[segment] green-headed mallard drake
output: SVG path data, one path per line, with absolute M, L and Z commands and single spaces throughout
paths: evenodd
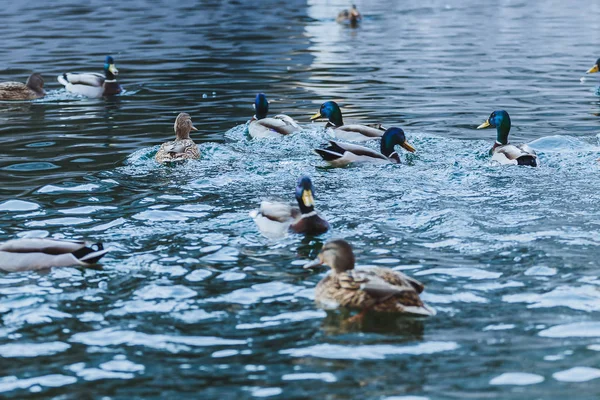
M 496 142 L 489 152 L 492 156 L 492 160 L 504 165 L 525 165 L 535 167 L 539 165 L 538 157 L 534 150 L 526 144 L 513 145 L 508 143 L 508 137 L 511 126 L 511 121 L 508 113 L 503 110 L 498 110 L 493 112 L 487 120 L 476 128 L 481 129 L 491 127 L 497 129 L 497 135 Z
M 356 5 L 353 4 L 350 10 L 344 10 L 339 13 L 336 19 L 337 23 L 344 23 L 352 25 L 358 24 L 362 19 L 361 13 L 357 10 Z
M 424 285 L 402 273 L 388 268 L 380 267 L 355 269 L 355 259 L 352 248 L 345 240 L 333 240 L 326 243 L 317 258 L 303 267 L 307 269 L 323 265 L 328 265 L 332 271 L 317 284 L 315 291 L 315 300 L 320 307 L 326 309 L 332 309 L 343 307 L 365 311 L 408 313 L 432 316 L 436 314 L 435 310 L 429 307 L 420 299 L 419 295 L 424 289 Z
M 104 70 L 104 75 L 97 73 L 64 73 L 57 78 L 60 83 L 65 86 L 65 89 L 69 92 L 89 97 L 95 98 L 104 96 L 115 95 L 121 93 L 122 89 L 116 79 L 118 74 L 118 70 L 115 66 L 112 56 L 107 56 L 105 61 Z
M 272 237 L 284 236 L 288 231 L 296 233 L 312 235 L 316 235 L 324 233 L 329 229 L 329 223 L 322 218 L 314 209 L 315 204 L 313 195 L 314 189 L 311 179 L 307 176 L 303 176 L 298 180 L 295 195 L 299 207 L 297 208 L 285 203 L 271 202 L 263 201 L 258 210 L 252 210 L 249 215 L 253 218 L 259 229 L 265 236 Z
M 398 145 L 410 152 L 415 152 L 415 148 L 407 142 L 404 131 L 399 128 L 392 127 L 386 130 L 380 142 L 381 154 L 367 147 L 334 141 L 330 141 L 330 146 L 323 148 L 314 150 L 321 158 L 334 167 L 339 167 L 358 162 L 383 163 L 401 163 L 399 155 L 395 150 L 395 146 Z
M 25 84 L 18 82 L 0 82 L 0 100 L 6 101 L 31 100 L 44 97 L 46 93 L 44 89 L 44 81 L 42 77 L 39 73 L 32 73 Z
M 288 135 L 294 132 L 300 128 L 296 121 L 287 115 L 281 114 L 276 115 L 273 117 L 267 117 L 269 109 L 269 103 L 266 97 L 262 92 L 256 95 L 254 106 L 255 114 L 250 121 L 248 127 L 249 134 L 254 138 L 274 137 L 278 137 L 282 135 Z
M 190 137 L 190 133 L 193 129 L 195 131 L 199 130 L 193 125 L 190 115 L 186 113 L 180 113 L 175 120 L 174 127 L 176 137 L 175 141 L 170 141 L 162 144 L 155 156 L 155 160 L 160 163 L 175 162 L 191 159 L 200 159 L 200 154 L 198 148 L 194 141 Z
M 23 238 L 8 241 L 0 244 L 0 271 L 11 272 L 35 270 L 45 269 L 53 267 L 91 266 L 97 263 L 109 250 L 104 248 L 102 243 L 88 244 L 82 241 L 71 241 L 48 239 Z
M 366 125 L 358 124 L 353 124 L 345 125 L 342 117 L 342 113 L 337 103 L 333 101 L 327 101 L 321 105 L 319 112 L 318 112 L 310 118 L 312 121 L 320 119 L 327 119 L 326 128 L 330 128 L 335 138 L 344 140 L 355 141 L 363 141 L 377 139 L 381 137 L 386 129 L 380 124 L 370 124 Z
M 600 71 L 600 58 L 596 60 L 596 62 L 593 67 L 586 71 L 587 74 L 596 73 Z

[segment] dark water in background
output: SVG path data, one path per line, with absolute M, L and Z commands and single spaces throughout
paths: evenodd
M 34 70 L 45 76 L 49 97 L 32 103 L 0 104 L 0 131 L 3 153 L 0 163 L 0 240 L 24 234 L 103 240 L 113 248 L 102 270 L 67 269 L 0 276 L 0 391 L 4 397 L 216 398 L 239 397 L 373 399 L 596 398 L 600 395 L 600 294 L 597 276 L 600 238 L 599 154 L 600 108 L 594 75 L 580 83 L 580 78 L 600 54 L 595 43 L 600 27 L 600 4 L 577 1 L 502 1 L 487 5 L 472 1 L 382 1 L 356 2 L 367 18 L 358 30 L 337 25 L 334 18 L 346 1 L 203 1 L 196 3 L 87 1 L 56 1 L 41 7 L 4 1 L 0 7 L 2 80 L 24 80 Z M 359 265 L 383 265 L 406 271 L 427 284 L 425 299 L 439 311 L 430 320 L 369 316 L 360 327 L 346 323 L 340 314 L 327 315 L 313 306 L 313 288 L 322 275 L 303 271 L 300 266 L 330 237 L 344 237 L 354 245 Z M 419 152 L 402 165 L 327 169 L 310 150 L 326 140 L 318 124 L 283 140 L 248 141 L 243 130 L 257 91 L 267 92 L 273 112 L 286 112 L 305 124 L 324 99 L 342 103 L 345 118 L 402 126 Z M 275 242 L 261 237 L 247 213 L 264 198 L 292 199 L 295 181 L 302 172 L 313 176 L 318 208 L 334 227 L 333 232 L 313 240 L 295 236 Z M 485 157 L 495 133 L 473 129 L 498 107 L 508 110 L 513 120 L 512 141 L 532 141 L 544 165 L 539 169 L 495 167 Z M 112 99 L 80 99 L 62 91 L 54 77 L 67 70 L 99 71 L 106 53 L 114 56 L 126 94 Z M 174 117 L 181 111 L 189 112 L 201 133 L 195 136 L 203 159 L 175 168 L 158 167 L 151 159 L 158 144 L 171 138 Z

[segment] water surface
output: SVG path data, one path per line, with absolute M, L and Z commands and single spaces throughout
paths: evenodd
M 356 2 L 366 19 L 358 30 L 336 24 L 335 13 L 350 4 L 340 1 L 200 1 L 195 4 L 64 0 L 36 9 L 14 1 L 3 6 L 2 80 L 24 80 L 34 70 L 46 78 L 47 98 L 30 103 L 0 103 L 0 134 L 3 140 L 0 181 L 0 240 L 23 235 L 100 239 L 113 248 L 100 270 L 70 268 L 0 276 L 0 392 L 7 398 L 57 397 L 162 398 L 371 398 L 375 399 L 556 398 L 596 399 L 600 394 L 600 324 L 596 322 L 600 308 L 597 273 L 600 241 L 599 125 L 600 105 L 594 76 L 579 80 L 599 55 L 592 37 L 600 28 L 600 5 L 586 2 L 502 1 L 487 5 L 472 1 L 391 2 L 379 0 Z M 410 274 L 426 283 L 425 300 L 439 311 L 437 317 L 426 319 L 371 315 L 360 325 L 348 323 L 344 314 L 322 312 L 313 305 L 313 288 L 326 271 L 311 273 L 300 268 L 329 238 L 345 238 L 354 245 L 359 265 L 387 266 Z M 325 131 L 307 121 L 324 100 L 338 100 L 347 119 L 401 126 L 419 152 L 403 156 L 404 165 L 328 168 L 309 150 L 326 142 Z M 334 226 L 331 232 L 315 239 L 294 236 L 272 241 L 260 235 L 247 213 L 263 199 L 292 200 L 297 177 L 309 173 L 316 187 L 317 208 Z M 495 109 L 508 109 L 513 122 L 512 141 L 529 142 L 540 154 L 542 168 L 498 168 L 487 157 L 495 132 L 474 130 Z M 83 99 L 63 92 L 54 77 L 68 70 L 99 71 L 106 54 L 113 54 L 126 92 L 112 99 Z M 244 124 L 253 113 L 251 102 L 259 90 L 270 96 L 272 112 L 286 112 L 306 125 L 301 133 L 278 140 L 249 141 Z M 173 119 L 182 110 L 192 115 L 203 159 L 172 168 L 159 167 L 151 160 L 159 144 L 173 137 Z

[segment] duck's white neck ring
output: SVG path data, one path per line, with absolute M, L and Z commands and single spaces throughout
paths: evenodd
M 314 216 L 318 215 L 317 214 L 317 213 L 314 209 L 313 211 L 308 213 L 304 214 L 301 215 L 301 218 L 308 218 Z
M 114 80 L 105 80 L 105 83 L 113 83 L 117 82 L 116 79 L 112 79 Z

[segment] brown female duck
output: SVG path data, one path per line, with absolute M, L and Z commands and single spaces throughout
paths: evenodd
M 181 161 L 189 159 L 200 159 L 200 154 L 197 146 L 189 135 L 192 130 L 196 131 L 198 130 L 193 124 L 190 115 L 186 113 L 180 113 L 175 120 L 174 127 L 176 137 L 175 141 L 170 141 L 162 144 L 155 156 L 156 161 L 161 163 Z
M 18 82 L 0 82 L 0 100 L 16 101 L 21 100 L 31 100 L 43 97 L 45 96 L 44 85 L 44 81 L 39 73 L 32 73 L 25 84 Z
M 337 23 L 356 25 L 363 19 L 359 11 L 357 10 L 356 5 L 352 5 L 351 10 L 344 10 L 339 13 L 336 19 Z
M 409 313 L 430 316 L 436 315 L 435 310 L 429 307 L 420 299 L 419 295 L 424 289 L 424 285 L 400 272 L 387 268 L 382 267 L 354 269 L 355 259 L 352 248 L 345 240 L 334 240 L 326 243 L 319 254 L 317 259 L 305 265 L 304 268 L 314 268 L 321 265 L 329 265 L 332 272 L 320 281 L 315 290 L 315 300 L 320 307 L 327 309 L 342 307 L 361 310 L 361 314 L 369 310 L 381 312 Z

